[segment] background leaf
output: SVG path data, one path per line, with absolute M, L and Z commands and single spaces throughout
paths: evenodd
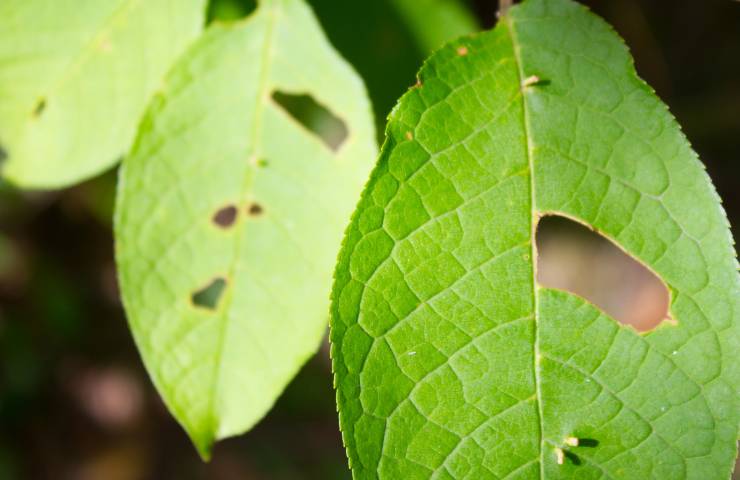
M 310 0 L 332 42 L 355 67 L 367 84 L 380 133 L 388 115 L 398 99 L 415 81 L 415 75 L 419 66 L 426 57 L 445 43 L 463 33 L 471 33 L 479 29 L 477 21 L 471 18 L 465 2 L 453 0 L 375 0 L 367 2 L 353 2 L 333 0 Z M 421 17 L 415 17 L 421 11 Z
M 202 28 L 206 0 L 82 0 L 72 3 L 54 0 L 10 0 L 0 3 L 0 144 L 5 156 L 2 172 L 8 181 L 26 188 L 53 188 L 66 186 L 90 177 L 113 165 L 128 150 L 144 108 L 170 65 Z
M 736 453 L 739 376 L 734 356 L 740 342 L 737 265 L 726 218 L 705 172 L 670 114 L 636 74 L 625 46 L 603 21 L 569 0 L 530 0 L 513 9 L 492 32 L 453 42 L 433 56 L 420 72 L 420 86 L 404 96 L 390 118 L 386 144 L 349 229 L 337 268 L 332 310 L 332 348 L 343 434 L 356 478 L 728 478 Z M 542 214 L 560 214 L 592 226 L 656 272 L 671 291 L 670 320 L 645 335 L 621 325 L 575 295 L 536 286 L 534 231 Z
M 456 37 L 477 31 L 479 27 L 476 20 L 468 8 L 458 0 L 390 0 L 391 4 L 395 7 L 413 35 L 420 50 L 427 55 L 440 48 L 448 41 Z
M 212 441 L 246 431 L 263 416 L 306 359 L 316 350 L 326 327 L 331 273 L 343 229 L 377 152 L 372 118 L 362 81 L 328 44 L 310 10 L 299 0 L 266 0 L 253 16 L 239 23 L 212 26 L 174 68 L 141 125 L 140 137 L 121 171 L 116 222 L 117 260 L 123 297 L 132 329 L 149 372 L 171 411 L 188 431 L 202 455 L 208 457 Z M 341 122 L 346 130 L 340 145 L 319 136 L 324 133 L 313 123 L 303 125 L 292 116 L 293 105 L 278 104 L 285 97 L 316 103 L 328 110 L 319 117 Z

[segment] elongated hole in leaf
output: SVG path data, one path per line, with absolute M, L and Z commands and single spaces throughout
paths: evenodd
M 228 283 L 224 278 L 219 277 L 212 280 L 208 285 L 192 294 L 192 303 L 196 306 L 215 311 Z
M 227 228 L 233 225 L 236 219 L 238 212 L 236 206 L 232 205 L 228 205 L 218 210 L 214 215 L 212 219 L 214 223 L 218 226 L 222 228 Z
M 296 95 L 275 91 L 272 96 L 275 102 L 279 105 L 297 121 L 307 129 L 315 134 L 333 151 L 337 151 L 348 137 L 348 130 L 346 125 L 343 121 L 317 102 L 310 95 Z
M 623 324 L 631 325 L 639 331 L 650 331 L 667 318 L 670 299 L 668 290 L 663 281 L 641 263 L 626 253 L 609 240 L 578 223 L 563 217 L 548 215 L 541 219 L 537 232 L 538 258 L 538 281 L 542 286 L 566 290 L 586 299 Z

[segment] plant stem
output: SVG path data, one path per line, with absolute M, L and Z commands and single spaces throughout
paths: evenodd
M 498 15 L 500 17 L 506 14 L 509 8 L 512 6 L 513 0 L 500 0 L 499 4 L 499 8 Z

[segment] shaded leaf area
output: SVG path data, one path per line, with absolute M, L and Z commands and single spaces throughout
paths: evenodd
M 304 362 L 316 351 L 327 326 L 331 274 L 343 231 L 377 153 L 371 110 L 362 82 L 347 63 L 338 56 L 324 36 L 310 9 L 300 0 L 265 0 L 247 20 L 228 24 L 214 23 L 173 68 L 144 118 L 136 144 L 121 168 L 116 212 L 115 233 L 122 295 L 134 336 L 154 382 L 174 416 L 181 422 L 204 457 L 209 457 L 213 441 L 245 432 L 263 417 Z M 286 106 L 286 100 L 311 98 L 309 105 L 320 112 L 317 133 L 294 117 L 295 102 Z M 344 136 L 324 138 L 320 122 L 339 124 Z
M 1 172 L 5 179 L 20 187 L 49 189 L 68 186 L 98 174 L 115 163 L 128 151 L 141 116 L 153 93 L 160 87 L 163 76 L 180 53 L 201 32 L 206 0 L 105 0 L 81 0 L 71 5 L 55 0 L 12 0 L 0 4 L 0 144 L 6 153 Z
M 605 22 L 569 0 L 530 0 L 512 9 L 492 32 L 454 41 L 431 57 L 419 73 L 420 85 L 403 97 L 390 118 L 385 146 L 348 231 L 337 269 L 332 308 L 332 340 L 341 425 L 355 478 L 728 478 L 736 454 L 738 369 L 733 357 L 740 338 L 737 264 L 726 217 L 705 171 L 665 107 L 635 73 L 626 47 Z M 560 214 L 593 227 L 658 274 L 671 291 L 670 321 L 644 336 L 620 324 L 583 299 L 563 291 L 541 288 L 536 281 L 534 234 L 540 217 L 546 214 Z

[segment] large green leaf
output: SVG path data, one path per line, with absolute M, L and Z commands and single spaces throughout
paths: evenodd
M 532 478 L 727 479 L 735 458 L 738 427 L 738 367 L 740 291 L 732 240 L 721 204 L 702 166 L 666 108 L 636 74 L 625 45 L 602 20 L 570 0 L 529 0 L 506 14 L 493 31 L 453 42 L 431 57 L 421 71 L 419 85 L 404 96 L 390 117 L 385 145 L 346 236 L 338 264 L 332 304 L 332 348 L 342 431 L 355 478 Z M 645 335 L 617 323 L 578 296 L 537 286 L 534 235 L 540 216 L 558 213 L 592 226 L 656 272 L 671 289 L 670 320 Z
M 328 44 L 309 8 L 300 0 L 266 0 L 250 18 L 233 24 L 217 24 L 208 29 L 172 70 L 144 119 L 134 148 L 121 169 L 115 226 L 117 258 L 122 293 L 130 324 L 149 372 L 171 411 L 188 431 L 202 455 L 207 457 L 214 440 L 244 432 L 263 416 L 306 359 L 315 351 L 327 326 L 331 274 L 345 226 L 377 153 L 372 116 L 362 81 Z M 308 94 L 346 124 L 347 136 L 336 152 L 298 122 L 272 98 L 275 91 L 285 94 Z
M 201 30 L 206 0 L 5 0 L 0 3 L 0 145 L 6 157 L 2 171 L 7 180 L 21 187 L 44 188 L 63 187 L 97 174 L 117 161 L 129 148 L 141 116 L 154 91 L 161 86 L 162 77 L 175 59 Z

